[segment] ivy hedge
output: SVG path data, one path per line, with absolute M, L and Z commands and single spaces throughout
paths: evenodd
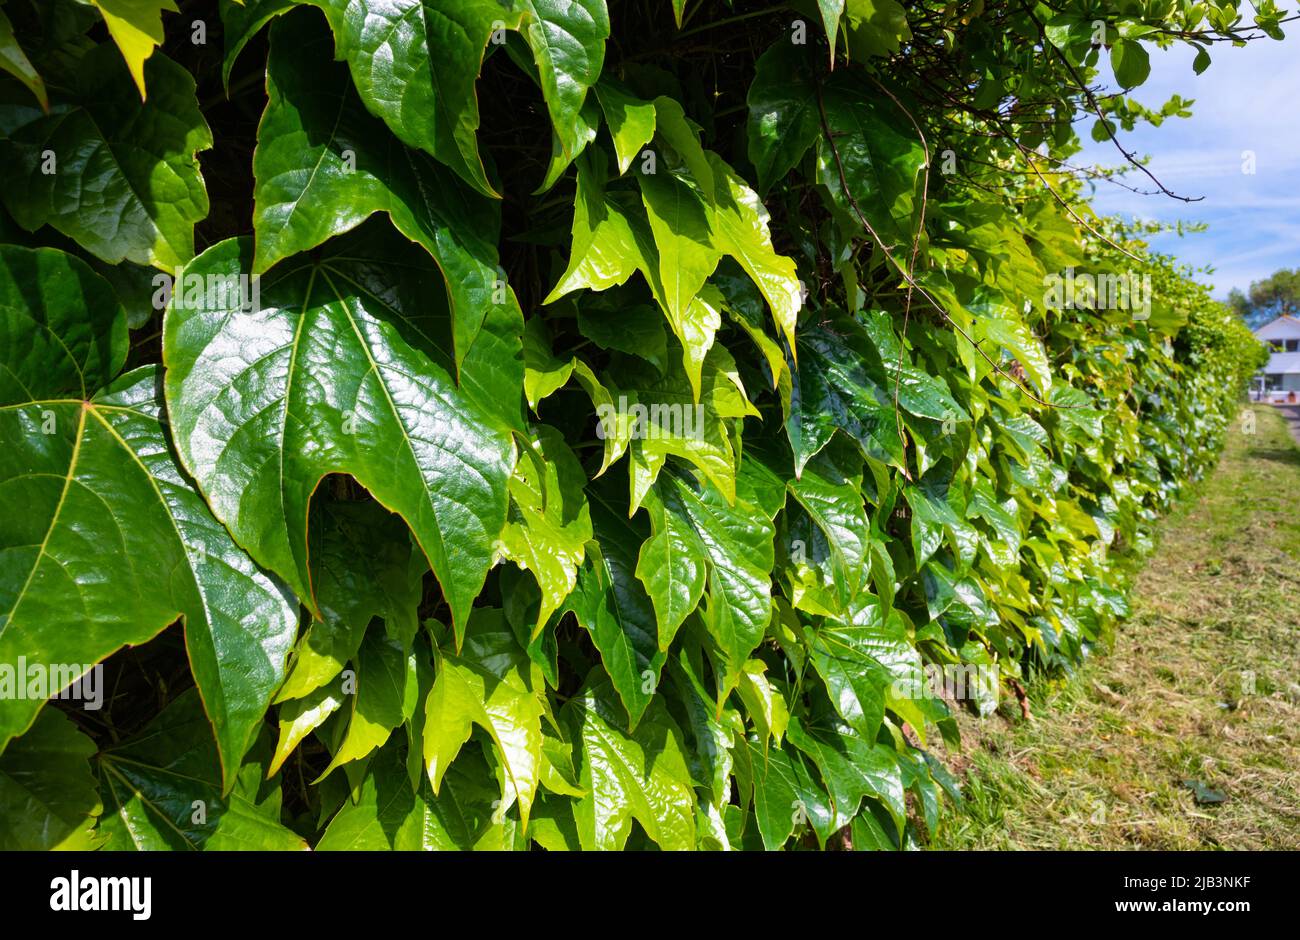
M 955 708 L 987 713 L 1033 673 L 1075 666 L 1127 607 L 1112 555 L 1146 550 L 1155 516 L 1212 464 L 1261 353 L 1246 328 L 1133 226 L 1091 212 L 1091 186 L 1138 181 L 1178 198 L 1122 150 L 1120 131 L 1187 113 L 1186 100 L 1147 108 L 1127 94 L 1148 76 L 1150 49 L 1191 43 L 1203 71 L 1214 43 L 1282 35 L 1273 3 L 1192 2 L 799 0 L 761 8 L 697 0 L 257 0 L 211 3 L 7 0 L 0 24 L 0 848 L 899 848 L 922 844 L 961 795 L 935 750 L 956 744 Z M 1131 165 L 1126 176 L 1074 167 L 1078 121 Z

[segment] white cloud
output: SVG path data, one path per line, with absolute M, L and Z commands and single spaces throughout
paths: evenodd
M 1163 196 L 1141 196 L 1099 181 L 1093 203 L 1097 211 L 1171 223 L 1208 222 L 1210 231 L 1180 239 L 1172 236 L 1157 237 L 1152 244 L 1193 266 L 1215 264 L 1219 271 L 1208 279 L 1221 297 L 1232 287 L 1244 288 L 1280 267 L 1300 267 L 1300 188 L 1295 184 L 1300 174 L 1300 24 L 1288 24 L 1288 37 L 1282 43 L 1264 39 L 1242 47 L 1214 44 L 1210 69 L 1196 77 L 1191 66 L 1194 50 L 1179 45 L 1163 51 L 1148 45 L 1152 62 L 1151 78 L 1133 94 L 1147 106 L 1157 107 L 1174 94 L 1195 100 L 1190 119 L 1168 119 L 1158 128 L 1143 125 L 1120 137 L 1125 148 L 1140 155 L 1151 154 L 1149 169 L 1168 187 L 1182 195 L 1206 197 L 1190 204 Z M 1111 142 L 1086 141 L 1082 152 L 1072 161 L 1077 165 L 1117 166 L 1123 159 Z M 1123 179 L 1141 190 L 1154 188 L 1141 171 L 1133 170 Z M 1254 152 L 1254 174 L 1242 173 L 1243 151 Z

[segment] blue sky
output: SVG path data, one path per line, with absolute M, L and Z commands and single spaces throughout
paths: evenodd
M 1153 68 L 1149 79 L 1131 97 L 1155 109 L 1175 93 L 1195 100 L 1190 119 L 1167 119 L 1159 128 L 1142 125 L 1118 136 L 1128 150 L 1153 157 L 1148 167 L 1171 191 L 1206 199 L 1189 205 L 1162 195 L 1142 197 L 1107 182 L 1098 182 L 1094 204 L 1098 212 L 1168 222 L 1208 222 L 1209 231 L 1181 236 L 1170 233 L 1153 238 L 1152 246 L 1196 267 L 1215 266 L 1214 274 L 1197 273 L 1197 279 L 1214 286 L 1214 296 L 1224 298 L 1232 287 L 1242 288 L 1280 268 L 1300 267 L 1300 23 L 1289 23 L 1284 42 L 1262 39 L 1239 48 L 1223 43 L 1212 44 L 1212 66 L 1198 77 L 1191 68 L 1195 50 L 1179 46 L 1163 51 L 1148 43 Z M 1124 161 L 1112 143 L 1097 144 L 1090 140 L 1091 121 L 1078 124 L 1086 144 L 1075 165 L 1115 165 Z M 1146 177 L 1134 169 L 1125 180 L 1139 189 L 1154 189 Z M 1255 152 L 1255 174 L 1243 174 L 1243 150 Z

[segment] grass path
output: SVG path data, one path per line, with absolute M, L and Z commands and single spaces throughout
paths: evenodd
M 1131 618 L 1118 627 L 1111 649 L 1090 661 L 1072 678 L 1031 689 L 1031 721 L 1005 710 L 984 721 L 962 719 L 963 754 L 951 755 L 963 777 L 968 813 L 955 815 L 935 840 L 936 848 L 1300 849 L 1300 504 L 1300 453 L 1280 415 L 1267 405 L 1254 405 L 1255 434 L 1245 416 L 1233 425 L 1221 463 L 1159 526 L 1157 549 L 1134 580 Z

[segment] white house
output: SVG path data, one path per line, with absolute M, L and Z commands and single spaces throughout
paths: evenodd
M 1295 401 L 1300 398 L 1300 319 L 1285 314 L 1257 329 L 1254 334 L 1259 339 L 1269 344 L 1272 349 L 1272 354 L 1267 364 L 1255 378 L 1253 389 L 1255 400 L 1266 399 L 1272 401 Z

